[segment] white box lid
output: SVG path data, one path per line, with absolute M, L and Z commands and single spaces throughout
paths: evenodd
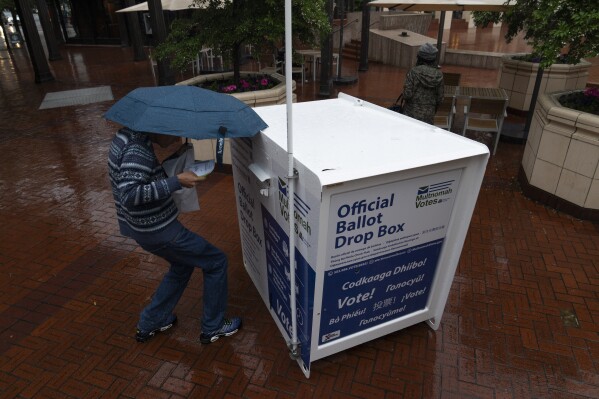
M 486 145 L 419 121 L 345 94 L 340 93 L 338 99 L 333 99 L 298 103 L 294 103 L 292 112 L 293 146 L 294 158 L 318 176 L 323 186 L 441 163 L 475 156 L 488 155 L 489 151 Z M 254 108 L 269 126 L 262 133 L 272 140 L 285 151 L 287 151 L 287 125 L 286 104 Z

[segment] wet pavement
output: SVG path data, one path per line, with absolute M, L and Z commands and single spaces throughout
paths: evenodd
M 134 242 L 119 235 L 107 175 L 106 159 L 108 146 L 117 126 L 101 117 L 114 101 L 38 110 L 46 93 L 110 85 L 115 101 L 136 87 L 156 85 L 150 61 L 133 62 L 130 48 L 67 46 L 60 49 L 64 59 L 50 63 L 56 81 L 36 85 L 25 50 L 0 51 L 0 335 L 0 397 L 7 398 L 360 398 L 599 398 L 599 225 L 562 214 L 524 197 L 516 180 L 524 145 L 500 140 L 497 155 L 490 160 L 440 328 L 434 332 L 424 322 L 312 363 L 312 378 L 306 379 L 289 354 L 281 335 L 243 267 L 231 174 L 216 173 L 198 187 L 202 210 L 180 217 L 184 223 L 223 249 L 230 256 L 230 313 L 244 316 L 244 328 L 235 336 L 207 345 L 199 344 L 202 274 L 196 272 L 176 310 L 180 324 L 142 345 L 133 338 L 138 315 L 166 270 L 165 262 L 139 249 Z M 406 71 L 373 63 L 368 72 L 359 74 L 360 84 L 339 89 L 380 105 L 389 105 L 398 94 Z M 464 84 L 494 86 L 497 72 L 447 67 L 447 72 L 462 71 Z M 298 86 L 299 101 L 317 100 L 318 83 L 310 82 Z M 343 74 L 357 74 L 354 62 L 345 62 Z M 512 126 L 522 126 L 522 118 L 509 117 Z

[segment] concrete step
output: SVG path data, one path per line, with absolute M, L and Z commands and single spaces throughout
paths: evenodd
M 343 57 L 346 59 L 359 60 L 360 57 L 361 43 L 359 40 L 352 39 L 349 43 L 346 43 L 343 49 Z

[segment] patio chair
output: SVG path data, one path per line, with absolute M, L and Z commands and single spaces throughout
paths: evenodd
M 201 74 L 202 70 L 210 71 L 214 71 L 214 61 L 216 58 L 219 62 L 220 70 L 223 70 L 223 59 L 221 55 L 214 55 L 212 48 L 203 47 L 197 55 L 195 59 L 191 61 L 192 72 L 194 76 Z
M 305 78 L 306 66 L 304 56 L 298 53 L 299 57 L 292 62 L 292 66 L 291 71 L 292 75 L 300 74 L 301 78 L 301 84 L 303 85 Z M 282 74 L 285 74 L 286 70 L 285 65 L 285 50 L 286 49 L 282 48 L 278 50 L 278 55 L 277 60 L 282 63 L 282 68 L 283 70 Z
M 470 98 L 469 104 L 464 107 L 464 113 L 465 117 L 462 135 L 465 136 L 467 130 L 483 132 L 491 132 L 496 134 L 492 151 L 492 155 L 495 155 L 504 120 L 507 115 L 506 109 L 508 101 L 505 99 L 479 98 Z
M 296 74 L 300 74 L 301 78 L 301 79 L 302 86 L 305 80 L 305 71 L 306 67 L 304 62 L 303 62 L 299 65 L 292 65 L 292 75 Z M 283 75 L 285 72 L 285 70 L 283 70 Z M 283 63 L 283 67 L 284 69 L 284 65 Z
M 273 53 L 272 58 L 272 62 L 270 66 L 266 66 L 262 67 L 261 62 L 259 59 L 258 64 L 259 72 L 262 73 L 268 74 L 273 73 L 278 73 L 282 74 L 283 73 L 282 68 L 283 63 L 282 62 L 277 60 L 276 56 Z
M 260 67 L 259 65 L 259 72 L 268 74 L 271 73 L 278 73 L 284 75 L 285 71 L 284 63 L 275 59 L 272 66 Z M 301 83 L 303 84 L 305 77 L 305 66 L 303 63 L 302 66 L 292 66 L 292 74 L 301 74 Z
M 455 106 L 456 96 L 445 96 L 443 101 L 438 108 L 434 116 L 434 126 L 450 131 L 451 129 L 455 113 L 456 113 Z

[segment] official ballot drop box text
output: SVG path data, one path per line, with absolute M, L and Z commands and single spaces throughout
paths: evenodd
M 254 109 L 270 127 L 253 138 L 232 140 L 232 162 L 244 265 L 287 343 L 291 340 L 290 272 L 289 265 L 289 220 L 296 238 L 295 252 L 297 337 L 300 344 L 298 362 L 307 378 L 313 361 L 421 322 L 426 322 L 435 330 L 439 326 L 483 177 L 489 153 L 484 145 L 341 93 L 337 99 L 293 104 L 293 135 L 294 165 L 297 172 L 294 210 L 289 209 L 288 187 L 287 118 L 285 104 Z

